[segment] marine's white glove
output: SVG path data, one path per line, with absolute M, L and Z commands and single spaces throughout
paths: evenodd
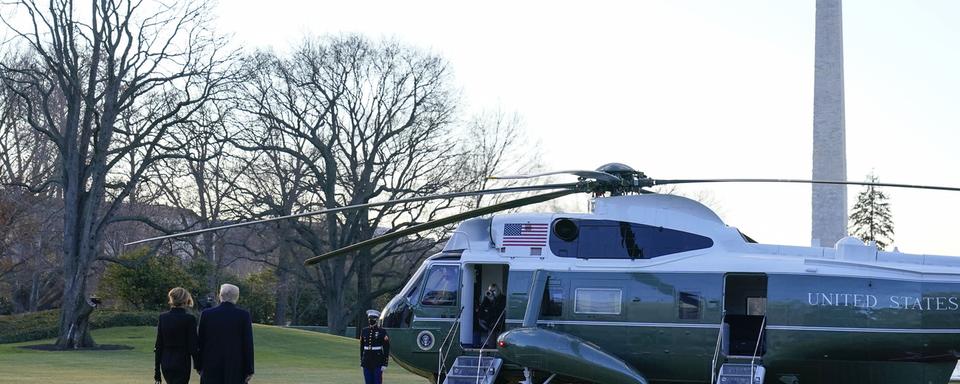
M 387 370 L 387 366 L 382 366 L 381 368 L 381 372 L 385 372 Z

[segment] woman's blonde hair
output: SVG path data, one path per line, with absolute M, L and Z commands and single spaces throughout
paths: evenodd
M 181 287 L 175 287 L 169 291 L 168 296 L 168 304 L 172 307 L 192 307 L 194 303 L 191 294 L 185 289 Z

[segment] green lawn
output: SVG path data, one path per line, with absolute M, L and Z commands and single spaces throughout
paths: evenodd
M 47 352 L 20 349 L 16 346 L 42 343 L 33 342 L 0 345 L 0 383 L 152 383 L 153 367 L 153 354 L 152 349 L 155 332 L 154 327 L 119 327 L 93 331 L 93 337 L 100 344 L 119 344 L 133 346 L 134 350 Z M 253 383 L 363 383 L 363 378 L 358 363 L 358 342 L 352 339 L 305 331 L 257 325 L 254 327 L 256 372 Z M 426 380 L 392 364 L 384 375 L 384 381 L 389 383 L 426 384 Z M 192 383 L 200 383 L 195 375 Z M 42 342 L 52 343 L 51 339 Z

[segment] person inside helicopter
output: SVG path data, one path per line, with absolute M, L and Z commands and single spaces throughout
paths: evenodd
M 497 284 L 494 283 L 489 285 L 476 310 L 476 319 L 480 337 L 479 342 L 482 348 L 488 348 L 494 341 L 501 322 L 501 315 L 505 308 L 505 298 L 498 288 Z

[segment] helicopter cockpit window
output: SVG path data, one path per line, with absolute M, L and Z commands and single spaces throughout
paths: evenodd
M 711 247 L 714 243 L 710 238 L 687 232 L 666 228 L 628 222 L 609 220 L 587 220 L 563 218 L 556 220 L 550 238 L 550 248 L 553 253 L 561 257 L 613 259 L 648 259 L 666 255 Z M 577 236 L 566 236 L 573 232 L 572 225 L 576 226 Z
M 421 304 L 435 306 L 452 306 L 456 305 L 457 297 L 459 286 L 459 266 L 455 265 L 433 265 L 429 271 L 426 282 L 424 286 Z
M 411 303 L 415 303 L 420 292 L 420 288 L 422 280 L 424 273 L 423 267 L 421 267 L 410 279 L 407 284 L 404 288 L 402 292 L 406 292 L 405 298 Z

